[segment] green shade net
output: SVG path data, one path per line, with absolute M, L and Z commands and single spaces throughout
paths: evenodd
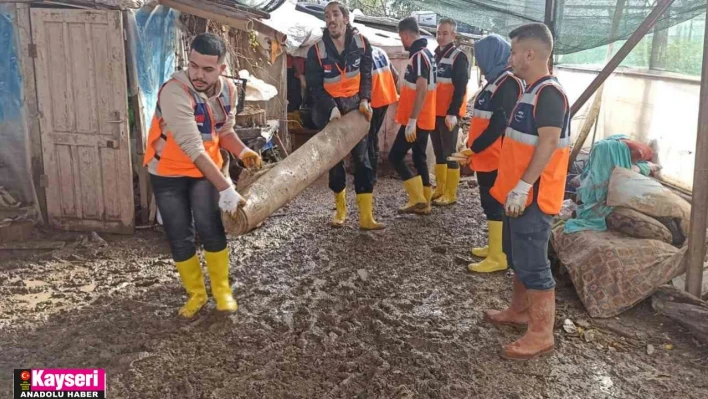
M 626 0 L 615 37 L 609 36 L 618 0 L 556 0 L 556 46 L 555 50 L 557 54 L 568 54 L 601 46 L 615 41 L 627 39 L 636 29 L 653 9 L 657 1 Z M 439 15 L 447 17 L 505 36 L 512 30 L 521 25 L 533 22 L 544 22 L 546 0 L 479 1 L 475 0 L 409 0 L 419 10 L 433 11 Z M 665 29 L 705 13 L 706 0 L 676 0 L 667 12 L 662 17 L 656 26 Z

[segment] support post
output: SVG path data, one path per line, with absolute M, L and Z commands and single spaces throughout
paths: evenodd
M 555 10 L 556 0 L 545 0 L 545 6 L 544 23 L 550 30 L 555 43 L 556 34 L 555 29 Z M 549 71 L 553 74 L 554 55 L 552 51 L 549 61 Z
M 688 241 L 686 283 L 686 291 L 700 299 L 701 296 L 704 259 L 706 251 L 705 245 L 706 233 L 706 226 L 708 214 L 708 102 L 706 98 L 708 94 L 708 23 L 704 35 L 704 42 L 702 70 L 699 103 L 698 128 L 696 143 L 691 218 Z
M 645 19 L 617 53 L 607 64 L 599 74 L 586 89 L 576 101 L 571 108 L 571 117 L 575 116 L 582 107 L 614 71 L 627 56 L 641 40 L 656 24 L 659 19 L 674 2 L 674 0 L 658 0 L 657 5 Z

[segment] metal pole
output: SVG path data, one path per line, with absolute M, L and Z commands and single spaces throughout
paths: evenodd
M 705 25 L 702 72 L 699 105 L 698 126 L 696 144 L 691 217 L 687 254 L 686 291 L 697 297 L 701 298 L 704 259 L 706 251 L 705 245 L 708 208 L 708 101 L 706 97 L 708 93 L 708 24 Z
M 556 35 L 555 30 L 555 8 L 556 0 L 546 0 L 545 5 L 544 23 L 550 30 L 555 42 Z M 554 60 L 554 55 L 552 51 L 549 61 L 549 70 L 552 74 L 553 70 Z
M 674 2 L 674 0 L 658 0 L 657 5 L 612 59 L 608 63 L 572 106 L 571 113 L 571 117 L 575 116 L 582 107 L 605 81 L 648 32 L 654 27 L 659 19 Z

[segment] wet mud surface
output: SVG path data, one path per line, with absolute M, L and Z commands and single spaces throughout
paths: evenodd
M 430 217 L 396 215 L 404 194 L 400 180 L 380 177 L 376 190 L 376 218 L 389 226 L 381 232 L 359 232 L 354 188 L 348 187 L 349 218 L 345 229 L 328 228 L 334 205 L 324 178 L 266 221 L 261 229 L 231 241 L 231 279 L 240 308 L 231 316 L 215 314 L 213 301 L 192 321 L 178 321 L 176 311 L 185 298 L 164 237 L 160 229 L 140 231 L 133 237 L 101 236 L 106 242 L 86 234 L 46 232 L 47 237 L 68 242 L 64 250 L 4 254 L 0 261 L 0 397 L 10 397 L 12 369 L 23 367 L 66 368 L 106 368 L 109 398 L 638 398 L 708 398 L 708 351 L 668 319 L 655 315 L 647 303 L 611 320 L 589 320 L 567 277 L 558 276 L 555 356 L 523 364 L 502 360 L 497 353 L 501 344 L 519 338 L 524 331 L 487 325 L 482 318 L 483 309 L 504 307 L 511 295 L 511 278 L 505 274 L 473 275 L 467 271 L 471 246 L 483 244 L 487 233 L 476 190 L 462 183 L 458 205 L 434 211 Z M 562 327 L 566 318 L 572 319 L 583 331 L 567 333 Z

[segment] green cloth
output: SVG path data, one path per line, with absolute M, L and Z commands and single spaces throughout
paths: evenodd
M 632 165 L 630 151 L 626 144 L 619 140 L 628 138 L 624 135 L 615 135 L 596 143 L 591 152 L 589 159 L 581 176 L 581 184 L 577 191 L 578 199 L 583 203 L 577 208 L 576 217 L 567 221 L 564 231 L 568 234 L 586 230 L 603 231 L 607 230 L 606 218 L 614 209 L 606 205 L 610 178 L 615 167 L 631 169 Z
M 645 161 L 640 161 L 635 164 L 639 167 L 641 175 L 643 175 L 649 177 L 651 174 L 651 168 L 647 162 Z

